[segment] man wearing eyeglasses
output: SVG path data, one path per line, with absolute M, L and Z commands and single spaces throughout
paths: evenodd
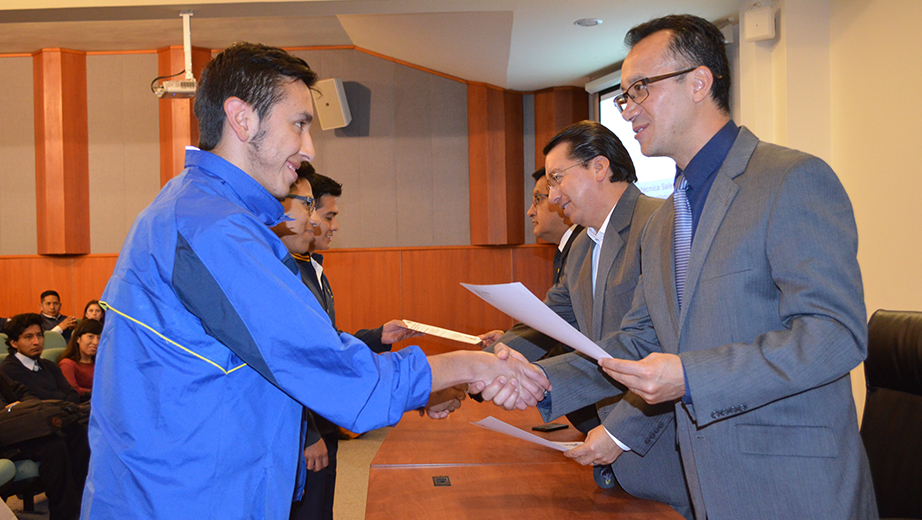
M 532 174 L 535 181 L 532 203 L 526 214 L 531 220 L 535 237 L 550 243 L 558 244 L 554 257 L 554 272 L 552 284 L 556 285 L 559 281 L 570 249 L 575 239 L 583 231 L 584 227 L 573 223 L 565 216 L 560 208 L 548 200 L 549 192 L 545 169 L 541 168 Z
M 625 119 L 631 122 L 644 155 L 673 157 L 677 164 L 676 192 L 650 220 L 642 242 L 642 280 L 620 330 L 600 343 L 615 359 L 600 361 L 606 373 L 651 403 L 674 404 L 676 436 L 697 519 L 715 520 L 738 518 L 877 518 L 875 499 L 866 456 L 860 437 L 848 373 L 866 357 L 866 316 L 857 255 L 857 232 L 851 204 L 836 175 L 823 161 L 803 153 L 762 142 L 747 129 L 733 124 L 729 112 L 730 73 L 721 33 L 711 23 L 693 16 L 669 16 L 634 27 L 625 39 L 632 48 L 623 65 L 624 94 L 616 99 Z M 612 393 L 614 388 L 587 359 L 570 356 L 570 370 L 586 375 L 579 390 L 588 401 Z M 613 435 L 620 435 L 619 427 L 639 414 L 620 404 L 604 423 Z M 592 441 L 607 442 L 604 435 L 590 435 L 583 463 L 594 463 Z M 551 403 L 558 403 L 561 390 L 555 371 L 547 371 L 554 388 Z
M 640 272 L 640 238 L 647 221 L 664 201 L 644 196 L 634 184 L 637 178 L 632 160 L 618 137 L 599 122 L 583 121 L 567 127 L 548 142 L 544 149 L 550 203 L 559 206 L 566 216 L 587 230 L 574 241 L 561 281 L 548 291 L 544 303 L 592 340 L 599 341 L 619 328 L 623 316 L 630 308 Z M 620 451 L 612 451 L 610 458 L 601 457 L 594 469 L 594 478 L 601 487 L 611 488 L 618 484 L 634 496 L 665 502 L 690 519 L 691 511 L 673 433 L 660 424 L 671 424 L 672 407 L 648 405 L 634 395 L 620 394 L 607 402 L 585 401 L 579 393 L 552 392 L 544 402 L 556 417 L 567 413 L 571 422 L 584 433 L 596 428 L 614 404 L 624 399 L 647 415 L 659 418 L 657 422 L 640 421 L 643 428 L 630 432 L 620 431 L 621 439 L 608 438 L 608 443 L 625 442 L 635 448 L 611 466 Z M 517 325 L 498 340 L 533 361 L 544 355 L 541 334 L 525 325 Z M 585 375 L 568 373 L 556 380 L 559 387 L 578 389 Z M 550 373 L 571 355 L 545 358 L 538 363 Z M 576 456 L 581 452 L 573 449 L 567 456 Z

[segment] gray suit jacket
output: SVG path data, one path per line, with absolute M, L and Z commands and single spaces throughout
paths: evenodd
M 631 310 L 624 318 L 621 331 L 603 340 L 602 346 L 614 356 L 639 360 L 653 352 L 678 353 L 685 369 L 692 404 L 675 403 L 676 434 L 697 518 L 713 520 L 743 518 L 877 518 L 877 511 L 866 456 L 860 439 L 848 372 L 866 357 L 866 317 L 857 255 L 857 232 L 851 204 L 835 173 L 822 161 L 807 154 L 761 142 L 743 127 L 711 187 L 692 245 L 681 313 L 677 307 L 672 239 L 674 215 L 671 199 L 652 217 L 642 240 L 643 275 Z M 569 356 L 572 370 L 591 376 L 585 383 L 600 395 L 612 393 L 606 380 L 593 374 L 583 359 Z M 620 404 L 606 420 L 617 431 L 617 422 L 638 414 Z
M 592 287 L 592 251 L 595 243 L 584 232 L 573 242 L 560 282 L 548 291 L 545 304 L 591 339 L 598 341 L 605 335 L 618 330 L 623 316 L 629 309 L 640 273 L 640 239 L 643 229 L 653 212 L 662 205 L 663 201 L 645 196 L 631 184 L 618 201 L 606 228 L 598 265 L 595 296 Z M 671 424 L 673 413 L 672 405 L 651 406 L 629 393 L 627 399 L 648 414 L 663 414 L 655 424 L 644 421 L 642 436 L 651 438 L 648 444 L 637 442 L 639 449 L 622 455 L 612 467 L 621 486 L 632 495 L 668 503 L 686 517 L 690 517 L 690 504 L 676 447 L 673 428 L 663 428 L 660 424 Z M 546 354 L 542 334 L 520 323 L 499 340 L 534 361 Z M 570 406 L 580 397 L 561 395 L 559 404 L 556 393 L 552 393 L 551 407 L 568 408 L 567 412 L 587 404 L 580 401 L 580 406 Z M 599 410 L 603 417 L 608 407 Z M 662 434 L 662 442 L 653 443 Z M 635 439 L 618 439 L 629 443 Z M 552 360 L 540 361 L 542 366 Z

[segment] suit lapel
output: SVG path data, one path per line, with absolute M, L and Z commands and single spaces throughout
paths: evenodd
M 595 341 L 601 339 L 605 296 L 609 279 L 618 274 L 612 272 L 612 266 L 615 260 L 624 247 L 625 243 L 621 233 L 630 226 L 636 202 L 641 192 L 634 185 L 630 183 L 617 202 L 607 225 L 597 268 L 597 276 L 593 301 L 592 335 L 591 339 Z
M 734 179 L 743 173 L 759 140 L 743 126 L 737 138 L 717 173 L 710 190 L 692 242 L 685 285 L 684 301 L 693 301 L 695 290 L 701 274 L 701 270 L 711 248 L 716 235 L 739 188 Z M 679 317 L 680 328 L 684 323 L 688 306 L 685 305 Z

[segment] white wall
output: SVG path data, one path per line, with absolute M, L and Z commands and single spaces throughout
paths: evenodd
M 859 260 L 862 270 L 868 316 L 877 309 L 922 310 L 922 277 L 917 272 L 922 254 L 922 233 L 918 228 L 921 211 L 915 195 L 922 190 L 922 169 L 914 151 L 922 132 L 922 102 L 917 92 L 922 79 L 922 36 L 912 22 L 922 20 L 922 2 L 909 0 L 776 0 L 776 38 L 770 42 L 739 42 L 740 102 L 736 122 L 749 126 L 760 138 L 817 155 L 830 163 L 839 176 L 853 203 L 859 232 Z M 863 408 L 865 389 L 863 370 L 859 367 L 852 375 L 859 416 Z M 755 2 L 747 0 L 740 2 L 740 17 Z

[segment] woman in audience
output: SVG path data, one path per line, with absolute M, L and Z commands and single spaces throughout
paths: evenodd
M 100 305 L 98 300 L 92 300 L 87 303 L 85 309 L 83 319 L 93 319 L 98 321 L 104 324 L 105 318 L 105 311 Z
M 80 396 L 82 401 L 89 401 L 93 382 L 96 351 L 103 328 L 103 324 L 94 319 L 85 319 L 78 324 L 58 362 L 62 372 L 67 380 Z

